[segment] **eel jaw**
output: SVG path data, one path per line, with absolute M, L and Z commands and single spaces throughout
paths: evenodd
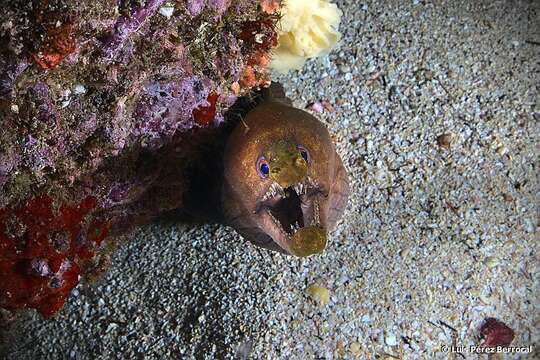
M 260 228 L 267 234 L 286 252 L 290 254 L 303 257 L 319 253 L 324 250 L 327 240 L 327 233 L 321 215 L 321 198 L 326 196 L 316 181 L 308 177 L 304 181 L 283 189 L 279 184 L 273 183 L 257 204 L 255 213 L 261 216 Z

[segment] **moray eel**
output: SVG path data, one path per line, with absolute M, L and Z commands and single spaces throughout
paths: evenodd
M 240 123 L 232 132 L 226 144 L 223 161 L 222 209 L 226 222 L 252 243 L 262 247 L 302 257 L 319 253 L 325 249 L 329 232 L 340 218 L 346 205 L 349 192 L 347 173 L 335 149 L 328 131 L 325 126 L 309 113 L 293 107 L 279 86 L 273 84 L 263 95 L 264 99 L 247 114 L 244 123 Z

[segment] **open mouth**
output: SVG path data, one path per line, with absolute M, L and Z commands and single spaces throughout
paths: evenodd
M 309 251 L 319 252 L 315 248 L 323 247 L 326 242 L 326 233 L 321 223 L 320 207 L 319 198 L 324 195 L 317 182 L 308 176 L 305 181 L 286 188 L 281 188 L 277 183 L 273 183 L 258 204 L 256 212 L 263 211 L 270 221 L 271 232 L 275 241 L 285 250 L 291 253 L 305 253 L 306 247 L 313 248 Z M 323 245 L 319 244 L 323 241 Z

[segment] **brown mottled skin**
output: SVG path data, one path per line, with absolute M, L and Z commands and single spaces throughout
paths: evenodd
M 226 222 L 252 243 L 265 248 L 299 256 L 307 256 L 321 252 L 326 246 L 328 231 L 334 227 L 344 211 L 349 193 L 348 178 L 341 160 L 335 149 L 326 127 L 313 116 L 305 111 L 292 107 L 279 86 L 274 84 L 263 92 L 263 99 L 232 132 L 226 143 L 223 161 L 222 209 Z M 261 157 L 265 158 L 268 168 L 268 175 L 261 174 L 258 162 Z M 291 230 L 290 225 L 298 221 L 297 229 Z M 304 158 L 306 151 L 309 159 Z

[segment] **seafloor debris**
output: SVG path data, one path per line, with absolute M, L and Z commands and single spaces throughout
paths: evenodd
M 480 329 L 480 333 L 483 339 L 482 346 L 489 347 L 505 346 L 509 346 L 513 340 L 515 335 L 512 329 L 502 322 L 494 318 L 486 318 L 483 324 Z
M 310 285 L 306 290 L 306 293 L 322 307 L 326 306 L 329 302 L 330 298 L 330 291 L 326 288 L 316 284 L 312 284 L 314 285 Z
M 130 226 L 151 219 L 162 212 L 180 207 L 186 187 L 184 173 L 191 163 L 199 161 L 198 143 L 223 121 L 223 111 L 250 88 L 268 82 L 267 69 L 270 49 L 277 44 L 276 23 L 279 17 L 280 1 L 241 0 L 227 1 L 99 0 L 16 0 L 5 3 L 0 10 L 0 134 L 0 309 L 35 308 L 44 315 L 50 315 L 60 308 L 79 278 L 100 262 L 102 242 Z
M 446 133 L 439 135 L 437 138 L 437 144 L 441 147 L 447 149 L 449 149 L 451 146 L 453 135 L 450 133 Z

